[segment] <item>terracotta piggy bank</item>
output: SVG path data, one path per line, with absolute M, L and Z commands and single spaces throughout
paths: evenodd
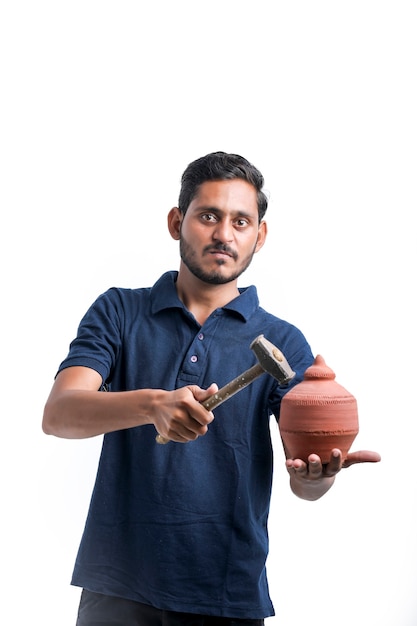
M 309 454 L 314 453 L 320 456 L 323 463 L 328 463 L 332 449 L 337 448 L 341 450 L 344 460 L 359 430 L 357 403 L 353 395 L 335 381 L 335 374 L 326 364 L 322 356 L 317 355 L 313 364 L 305 372 L 303 381 L 294 386 L 282 399 L 279 423 L 280 432 L 286 455 L 290 458 L 299 458 L 307 461 Z

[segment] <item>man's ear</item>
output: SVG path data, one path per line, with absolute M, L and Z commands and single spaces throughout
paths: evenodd
M 265 221 L 261 221 L 259 225 L 258 232 L 258 236 L 257 243 L 255 248 L 255 252 L 258 252 L 263 246 L 265 242 L 267 234 L 267 224 Z
M 179 240 L 180 238 L 181 226 L 183 218 L 183 214 L 178 207 L 174 207 L 169 211 L 167 219 L 168 228 L 172 238 L 175 240 Z

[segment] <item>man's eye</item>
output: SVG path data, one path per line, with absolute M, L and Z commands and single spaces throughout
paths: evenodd
M 236 223 L 238 227 L 244 227 L 248 225 L 248 220 L 247 220 L 243 218 L 240 218 L 236 220 Z
M 203 221 L 212 222 L 214 222 L 216 219 L 215 215 L 207 213 L 202 215 L 201 217 Z

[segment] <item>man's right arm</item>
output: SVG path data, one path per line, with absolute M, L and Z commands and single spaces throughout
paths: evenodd
M 99 390 L 102 383 L 101 376 L 94 370 L 80 365 L 63 369 L 57 376 L 45 406 L 42 425 L 44 433 L 66 438 L 87 438 L 118 430 L 149 424 L 153 424 L 159 434 L 171 440 L 185 443 L 205 434 L 214 416 L 201 405 L 202 401 L 218 389 L 213 385 L 206 391 L 194 385 L 171 391 L 159 389 L 141 389 L 129 391 L 105 393 Z

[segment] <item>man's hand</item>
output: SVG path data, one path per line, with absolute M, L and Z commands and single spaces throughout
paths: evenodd
M 209 425 L 214 418 L 213 413 L 205 409 L 201 403 L 218 390 L 217 384 L 212 384 L 206 391 L 196 385 L 192 385 L 171 391 L 160 391 L 153 407 L 155 429 L 163 439 L 177 442 L 186 443 L 206 434 Z
M 331 458 L 327 464 L 322 464 L 320 457 L 315 454 L 309 455 L 307 463 L 300 459 L 287 459 L 286 466 L 290 476 L 290 482 L 291 488 L 295 495 L 303 499 L 310 500 L 317 500 L 327 492 L 333 484 L 337 473 L 343 468 L 347 468 L 354 464 L 369 462 L 373 463 L 381 461 L 381 457 L 377 452 L 367 451 L 360 451 L 349 453 L 342 463 L 342 458 L 341 451 L 337 449 L 333 449 L 331 453 Z

